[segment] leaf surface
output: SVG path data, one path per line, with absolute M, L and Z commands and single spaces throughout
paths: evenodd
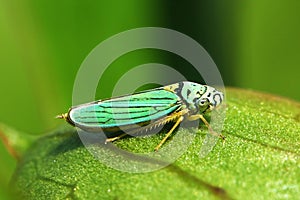
M 226 140 L 224 144 L 219 140 L 213 150 L 205 158 L 199 158 L 199 150 L 204 140 L 207 129 L 202 126 L 186 152 L 174 163 L 160 170 L 148 173 L 129 173 L 116 170 L 107 166 L 94 158 L 84 146 L 74 129 L 68 128 L 58 130 L 37 140 L 24 155 L 12 179 L 12 183 L 19 196 L 29 199 L 60 199 L 64 198 L 71 199 L 297 199 L 300 195 L 300 121 L 300 104 L 283 98 L 251 91 L 229 88 L 227 92 L 227 114 L 222 134 L 226 136 Z M 129 137 L 116 141 L 115 144 L 121 148 L 137 152 L 151 151 L 164 135 L 160 134 L 154 137 L 144 138 L 137 138 Z M 179 129 L 177 133 L 189 134 L 188 131 Z

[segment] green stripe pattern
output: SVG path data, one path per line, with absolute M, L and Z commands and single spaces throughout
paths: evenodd
M 175 94 L 169 91 L 164 90 L 163 88 L 158 88 L 160 89 L 150 90 L 135 94 L 111 99 L 92 103 L 79 106 L 71 109 L 69 116 L 73 123 L 77 126 L 84 129 L 92 129 L 96 130 L 100 128 L 110 128 L 122 126 L 126 126 L 141 123 L 154 121 L 166 116 L 170 114 L 179 109 L 182 104 L 179 97 Z

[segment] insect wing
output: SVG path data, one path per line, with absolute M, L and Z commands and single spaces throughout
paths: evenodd
M 115 98 L 83 105 L 70 109 L 69 116 L 70 120 L 78 127 L 82 129 L 91 131 L 96 131 L 100 129 L 106 129 L 122 126 L 129 126 L 134 124 L 145 123 L 157 120 L 170 114 L 179 109 L 181 105 L 179 97 L 174 93 L 161 88 L 159 89 L 151 90 L 131 95 L 119 97 Z

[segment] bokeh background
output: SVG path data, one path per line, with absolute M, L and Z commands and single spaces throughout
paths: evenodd
M 258 90 L 283 96 L 300 101 L 299 87 L 300 83 L 300 1 L 294 0 L 279 1 L 269 0 L 264 1 L 258 0 L 201 1 L 183 2 L 151 0 L 147 1 L 88 1 L 54 0 L 50 1 L 32 0 L 0 0 L 0 80 L 1 94 L 0 103 L 1 107 L 0 116 L 0 121 L 18 130 L 35 135 L 43 134 L 56 128 L 63 122 L 53 119 L 58 114 L 64 112 L 71 106 L 73 83 L 77 72 L 83 60 L 94 47 L 102 41 L 113 35 L 126 30 L 139 27 L 156 26 L 174 29 L 188 35 L 200 43 L 209 53 L 217 65 L 222 75 L 225 85 Z M 118 59 L 107 71 L 103 80 L 106 88 L 101 88 L 99 98 L 109 97 L 116 81 L 129 69 L 139 64 L 154 62 L 158 62 L 172 66 L 180 70 L 184 70 L 187 63 L 173 55 L 168 55 L 164 52 L 146 50 L 140 52 L 136 52 Z M 2 144 L 0 144 L 0 199 L 10 199 L 7 189 L 10 178 L 16 166 L 16 162 L 7 152 Z

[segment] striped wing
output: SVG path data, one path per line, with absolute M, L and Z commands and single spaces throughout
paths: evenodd
M 119 97 L 102 101 L 92 103 L 78 106 L 71 109 L 69 113 L 69 118 L 74 125 L 82 129 L 91 131 L 96 131 L 100 129 L 109 129 L 118 127 L 123 126 L 129 126 L 135 124 L 148 123 L 157 120 L 170 114 L 180 108 L 181 104 L 180 99 L 177 95 L 172 92 L 159 88 L 159 89 L 147 91 L 131 95 Z

